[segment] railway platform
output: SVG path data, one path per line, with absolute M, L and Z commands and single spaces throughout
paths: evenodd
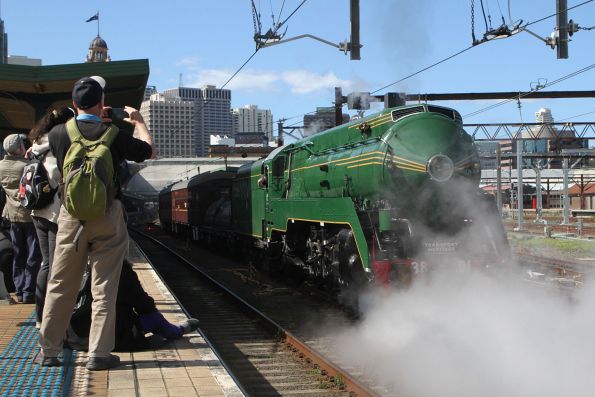
M 10 304 L 4 300 L 0 304 L 0 396 L 104 396 L 108 397 L 131 396 L 222 396 L 235 397 L 243 394 L 200 332 L 189 334 L 178 340 L 168 341 L 156 348 L 134 353 L 116 352 L 121 358 L 122 366 L 110 370 L 93 372 L 85 370 L 86 352 L 64 349 L 64 365 L 60 367 L 42 367 L 33 363 L 33 358 L 39 350 L 38 341 L 39 334 L 35 326 L 34 304 Z M 154 298 L 158 308 L 170 322 L 177 323 L 186 317 L 178 302 L 131 240 L 129 257 L 146 291 Z

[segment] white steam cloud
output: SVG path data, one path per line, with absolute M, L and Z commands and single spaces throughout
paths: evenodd
M 444 223 L 450 223 L 467 213 L 473 220 L 473 227 L 465 228 L 457 235 L 427 229 L 414 238 L 435 251 L 427 251 L 423 259 L 434 266 L 426 273 L 418 277 L 406 288 L 398 289 L 394 286 L 367 292 L 360 297 L 361 320 L 349 329 L 342 326 L 319 328 L 329 330 L 324 339 L 334 340 L 332 349 L 342 365 L 354 366 L 391 390 L 385 394 L 412 397 L 557 397 L 561 396 L 584 397 L 595 395 L 595 287 L 586 280 L 584 287 L 570 290 L 557 289 L 551 284 L 539 285 L 529 280 L 517 264 L 493 264 L 487 268 L 459 266 L 463 260 L 477 261 L 486 250 L 486 241 L 498 242 L 497 238 L 491 240 L 486 228 L 495 218 L 490 215 L 489 207 L 466 187 L 452 181 L 441 191 L 432 191 L 416 196 L 421 205 L 415 212 L 440 206 L 431 219 L 440 221 L 436 214 L 445 216 Z M 457 252 L 446 252 L 452 247 L 457 247 Z
M 400 396 L 430 397 L 441 396 L 451 397 L 482 396 L 488 397 L 561 396 L 592 396 L 595 389 L 595 303 L 595 290 L 592 286 L 574 291 L 572 298 L 565 292 L 552 288 L 530 284 L 514 272 L 473 272 L 464 277 L 444 268 L 431 274 L 426 278 L 420 278 L 407 290 L 392 289 L 368 293 L 361 298 L 363 309 L 363 320 L 351 329 L 333 330 L 334 350 L 343 362 L 362 368 Z

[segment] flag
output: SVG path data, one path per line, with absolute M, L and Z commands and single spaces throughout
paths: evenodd
M 98 20 L 99 18 L 99 12 L 97 12 L 97 13 L 85 21 L 88 22 L 92 22 L 90 21 Z

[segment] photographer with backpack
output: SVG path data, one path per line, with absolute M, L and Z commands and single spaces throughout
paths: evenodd
M 139 162 L 156 157 L 151 137 L 142 117 L 135 108 L 125 107 L 128 117 L 123 120 L 135 126 L 135 136 L 120 132 L 107 116 L 107 110 L 104 106 L 105 79 L 97 76 L 82 78 L 75 83 L 72 93 L 73 104 L 78 115 L 64 124 L 55 126 L 49 133 L 50 148 L 62 173 L 63 182 L 54 260 L 48 284 L 40 332 L 41 351 L 35 361 L 44 366 L 56 366 L 62 364 L 58 357 L 62 350 L 64 338 L 87 263 L 91 266 L 92 315 L 89 343 L 88 370 L 104 370 L 120 365 L 120 357 L 110 354 L 114 347 L 116 310 L 115 306 L 122 264 L 129 244 L 123 205 L 119 198 L 120 194 L 117 179 L 118 164 L 124 159 Z
M 36 327 L 40 327 L 45 299 L 47 282 L 53 260 L 58 225 L 57 220 L 60 209 L 60 198 L 57 192 L 61 179 L 61 175 L 57 165 L 56 158 L 50 150 L 48 133 L 54 126 L 65 123 L 76 115 L 73 109 L 66 107 L 59 110 L 51 110 L 41 118 L 29 133 L 29 137 L 32 143 L 31 151 L 29 156 L 40 163 L 30 165 L 32 170 L 38 171 L 36 167 L 42 167 L 46 177 L 42 182 L 35 177 L 28 178 L 25 172 L 25 180 L 21 179 L 21 184 L 31 182 L 31 188 L 25 190 L 30 191 L 33 197 L 26 197 L 27 204 L 31 205 L 32 209 L 31 214 L 37 234 L 43 260 L 37 278 L 35 297 L 36 311 Z M 21 205 L 25 201 L 21 199 Z

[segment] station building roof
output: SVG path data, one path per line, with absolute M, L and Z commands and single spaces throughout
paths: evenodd
M 258 160 L 254 157 L 242 158 L 230 158 L 226 159 L 218 158 L 203 158 L 167 158 L 156 160 L 148 160 L 142 163 L 133 165 L 138 168 L 133 171 L 133 175 L 127 183 L 125 187 L 124 191 L 130 194 L 147 197 L 156 197 L 162 189 L 174 183 L 189 179 L 198 174 L 231 168 L 237 168 L 244 164 Z
M 0 64 L 0 139 L 11 133 L 28 133 L 35 123 L 47 110 L 67 106 L 72 106 L 71 94 L 74 83 L 81 77 L 97 75 L 102 76 L 106 81 L 105 104 L 114 107 L 121 107 L 128 105 L 139 108 L 142 101 L 149 74 L 149 64 L 147 59 L 135 60 L 39 66 L 32 66 L 5 64 Z

